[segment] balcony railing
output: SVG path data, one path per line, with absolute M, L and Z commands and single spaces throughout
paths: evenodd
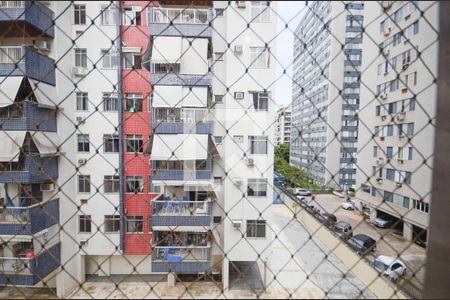
M 57 243 L 35 257 L 30 259 L 10 257 L 12 258 L 0 258 L 0 281 L 0 285 L 10 284 L 9 285 L 31 286 L 35 285 L 45 278 L 52 272 L 56 270 L 61 264 L 60 258 L 61 254 L 60 243 Z
M 173 108 L 169 109 L 165 108 L 153 108 L 152 113 L 152 127 L 155 133 L 166 134 L 181 134 L 183 133 L 212 134 L 212 125 L 210 113 L 208 109 L 187 109 Z
M 54 60 L 42 54 L 30 47 L 24 46 L 13 47 L 11 46 L 2 46 L 0 49 L 0 76 L 26 76 L 29 78 L 53 85 L 55 85 L 55 64 Z
M 211 86 L 211 77 L 212 77 L 210 73 L 204 74 L 176 74 L 172 72 L 170 73 L 151 73 L 150 80 L 151 84 L 156 85 L 176 85 L 197 86 Z
M 46 108 L 39 107 L 38 104 L 30 101 L 24 101 L 19 103 L 15 103 L 9 106 L 0 109 L 0 123 L 3 130 L 14 130 L 29 131 L 38 129 L 44 131 L 56 132 L 56 111 Z
M 54 36 L 54 24 L 53 26 L 54 13 L 45 5 L 40 1 L 0 1 L 0 31 L 5 33 L 6 37 L 21 37 L 25 34 L 30 37 L 38 36 L 42 36 L 42 35 L 53 38 Z M 20 28 L 20 31 L 13 27 L 16 26 Z
M 170 201 L 160 200 L 152 201 L 152 219 L 151 217 L 152 226 L 210 226 L 211 218 L 211 200 L 210 199 L 203 201 Z
M 40 183 L 48 181 L 56 180 L 58 177 L 58 157 L 42 157 L 38 154 L 26 154 L 23 161 L 19 160 L 17 164 L 12 163 L 11 168 L 8 170 L 0 171 L 0 183 L 24 183 L 22 184 L 31 183 Z
M 212 19 L 212 9 L 176 8 L 149 8 L 148 13 L 149 25 L 151 29 L 152 35 L 176 36 L 211 37 L 211 30 L 209 23 Z
M 211 247 L 154 247 L 152 254 L 152 272 L 169 272 L 190 273 L 205 272 L 211 268 Z
M 54 200 L 47 201 L 43 203 L 39 203 L 28 207 L 0 207 L 0 235 L 28 235 L 36 233 L 53 225 L 59 223 L 59 199 L 52 199 Z

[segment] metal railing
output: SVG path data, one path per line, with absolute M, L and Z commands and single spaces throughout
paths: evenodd
M 182 199 L 177 201 L 172 200 L 166 201 L 164 200 L 152 201 L 152 215 L 165 216 L 200 216 L 209 215 L 210 211 L 211 200 L 209 199 L 202 201 L 187 201 Z M 164 196 L 160 197 L 163 198 Z
M 32 263 L 32 259 L 28 258 L 8 257 L 0 257 L 0 274 L 3 275 L 2 273 L 23 274 L 32 274 L 32 269 L 31 271 Z
M 149 18 L 150 22 L 157 23 L 168 23 L 172 22 L 176 24 L 207 24 L 210 19 L 209 17 L 210 13 L 211 13 L 209 9 L 202 9 L 180 8 L 153 8 L 149 10 Z
M 154 260 L 168 260 L 165 256 L 165 249 L 167 252 L 168 256 L 174 257 L 175 256 L 179 258 L 180 262 L 188 262 L 209 261 L 209 255 L 210 247 L 193 246 L 191 247 L 178 247 L 174 246 L 168 247 L 160 247 L 158 246 L 153 248 L 154 254 Z

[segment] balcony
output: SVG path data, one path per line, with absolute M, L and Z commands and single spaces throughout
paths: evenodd
M 161 108 L 153 108 L 152 113 L 152 128 L 154 133 L 161 134 L 181 134 L 185 133 L 198 134 L 212 134 L 212 125 L 210 113 L 208 109 L 198 109 L 176 108 Z
M 212 77 L 210 73 L 204 74 L 179 74 L 171 72 L 169 73 L 151 73 L 150 77 L 150 81 L 152 85 L 173 85 L 194 86 L 211 86 L 211 79 Z
M 0 183 L 24 184 L 31 183 L 41 183 L 56 180 L 58 177 L 58 157 L 42 157 L 38 154 L 32 154 L 20 155 L 18 162 L 11 162 L 1 163 L 0 170 Z
M 151 160 L 152 172 L 152 180 L 177 181 L 187 181 L 208 180 L 212 180 L 212 160 L 213 159 L 209 158 L 205 160 L 187 161 L 182 160 L 168 161 Z
M 148 14 L 149 26 L 153 36 L 173 36 L 196 37 L 211 37 L 212 31 L 209 23 L 212 19 L 212 9 L 179 8 L 148 8 Z
M 15 257 L 0 257 L 0 285 L 5 285 L 5 284 L 21 286 L 34 286 L 58 268 L 61 264 L 60 259 L 61 255 L 60 242 L 33 258 Z
M 54 13 L 45 5 L 40 1 L 3 1 L 0 5 L 0 32 L 5 33 L 4 37 L 18 37 L 22 38 L 25 35 L 31 37 L 45 36 L 52 38 L 54 37 L 54 24 L 53 26 Z
M 51 226 L 59 223 L 59 199 L 54 199 L 44 203 L 40 203 L 27 207 L 0 207 L 0 235 L 31 235 L 50 227 Z
M 0 49 L 0 76 L 8 77 L 13 76 L 25 76 L 32 79 L 52 85 L 55 85 L 55 64 L 54 60 L 42 54 L 30 47 L 24 46 L 15 47 L 3 46 Z
M 2 126 L 2 130 L 10 130 L 31 131 L 36 130 L 56 132 L 57 127 L 56 116 L 56 111 L 51 109 L 39 107 L 38 104 L 30 101 L 25 101 L 17 103 L 16 102 L 9 106 L 0 109 L 0 125 Z
M 165 272 L 192 273 L 205 272 L 211 268 L 211 250 L 210 246 L 200 247 L 193 246 L 189 247 L 158 247 L 153 247 L 152 258 L 152 272 Z
M 165 198 L 162 194 L 161 196 L 152 202 L 152 216 L 151 220 L 152 226 L 210 226 L 211 218 L 211 200 L 209 199 L 202 201 L 184 201 L 184 198 L 180 201 L 172 201 Z

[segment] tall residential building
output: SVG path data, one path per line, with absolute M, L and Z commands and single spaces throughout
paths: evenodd
M 263 1 L 212 2 L 195 0 L 186 8 L 186 1 L 61 1 L 55 2 L 1 1 L 0 6 L 0 108 L 1 140 L 8 145 L 0 150 L 0 198 L 4 207 L 0 229 L 0 237 L 11 236 L 0 258 L 7 268 L 0 271 L 0 284 L 11 283 L 29 286 L 44 284 L 57 287 L 58 294 L 62 298 L 92 275 L 170 273 L 169 280 L 174 284 L 174 273 L 197 274 L 207 272 L 222 276 L 224 288 L 229 287 L 229 273 L 242 264 L 251 262 L 261 265 L 272 236 L 267 225 L 272 196 L 274 94 L 272 83 L 275 77 L 274 40 L 276 26 L 275 3 Z M 251 23 L 253 30 L 245 30 L 247 23 Z
M 343 188 L 354 187 L 356 182 L 356 160 L 358 133 L 358 121 L 355 115 L 359 108 L 360 70 L 362 54 L 361 46 L 362 40 L 362 27 L 364 3 L 360 1 L 344 2 L 325 2 L 313 1 L 310 5 L 295 31 L 296 37 L 294 41 L 294 64 L 291 143 L 290 163 L 306 170 L 313 182 L 324 185 Z
M 359 113 L 361 122 L 358 146 L 359 151 L 358 156 L 357 197 L 360 201 L 361 208 L 369 212 L 372 219 L 386 214 L 399 220 L 398 229 L 403 230 L 404 238 L 426 240 L 429 219 L 434 145 L 437 87 L 434 81 L 438 73 L 438 6 L 436 2 L 419 1 L 384 1 L 377 3 L 368 2 L 365 17 L 365 33 L 372 39 L 364 38 L 364 74 L 362 81 L 366 84 L 361 89 L 361 101 L 365 107 Z
M 275 136 L 274 134 L 275 145 L 285 144 L 289 144 L 290 142 L 291 128 L 291 107 L 290 105 L 279 109 L 276 114 L 275 125 Z

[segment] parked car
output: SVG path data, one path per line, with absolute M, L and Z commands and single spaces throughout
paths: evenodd
M 298 200 L 297 202 L 301 203 L 306 204 L 306 198 L 303 196 L 296 196 L 297 201 Z
M 400 278 L 406 274 L 406 265 L 400 260 L 393 257 L 381 255 L 375 258 L 372 263 L 372 266 L 378 271 L 389 278 L 392 281 L 397 282 Z
M 312 195 L 310 191 L 302 188 L 296 188 L 292 190 L 295 195 L 302 196 L 310 196 Z
M 334 226 L 337 221 L 337 219 L 335 215 L 324 212 L 325 213 L 320 214 L 319 217 L 319 221 L 325 225 L 325 226 L 329 227 Z
M 393 224 L 394 223 L 393 220 L 385 218 L 386 217 L 378 217 L 373 221 L 373 225 L 380 228 L 390 228 Z
M 355 205 L 353 201 L 346 201 L 342 203 L 342 208 L 346 210 L 353 210 L 355 209 Z
M 370 237 L 364 234 L 358 234 L 348 239 L 347 243 L 352 249 L 356 251 L 358 255 L 365 255 L 375 250 L 376 246 L 376 241 Z
M 314 215 L 316 215 L 320 213 L 320 209 L 319 208 L 314 206 L 315 205 L 307 205 L 305 209 L 309 212 Z
M 349 223 L 342 221 L 340 221 L 336 223 L 333 228 L 333 232 L 340 238 L 344 240 L 346 240 L 351 237 L 353 236 L 352 227 Z

